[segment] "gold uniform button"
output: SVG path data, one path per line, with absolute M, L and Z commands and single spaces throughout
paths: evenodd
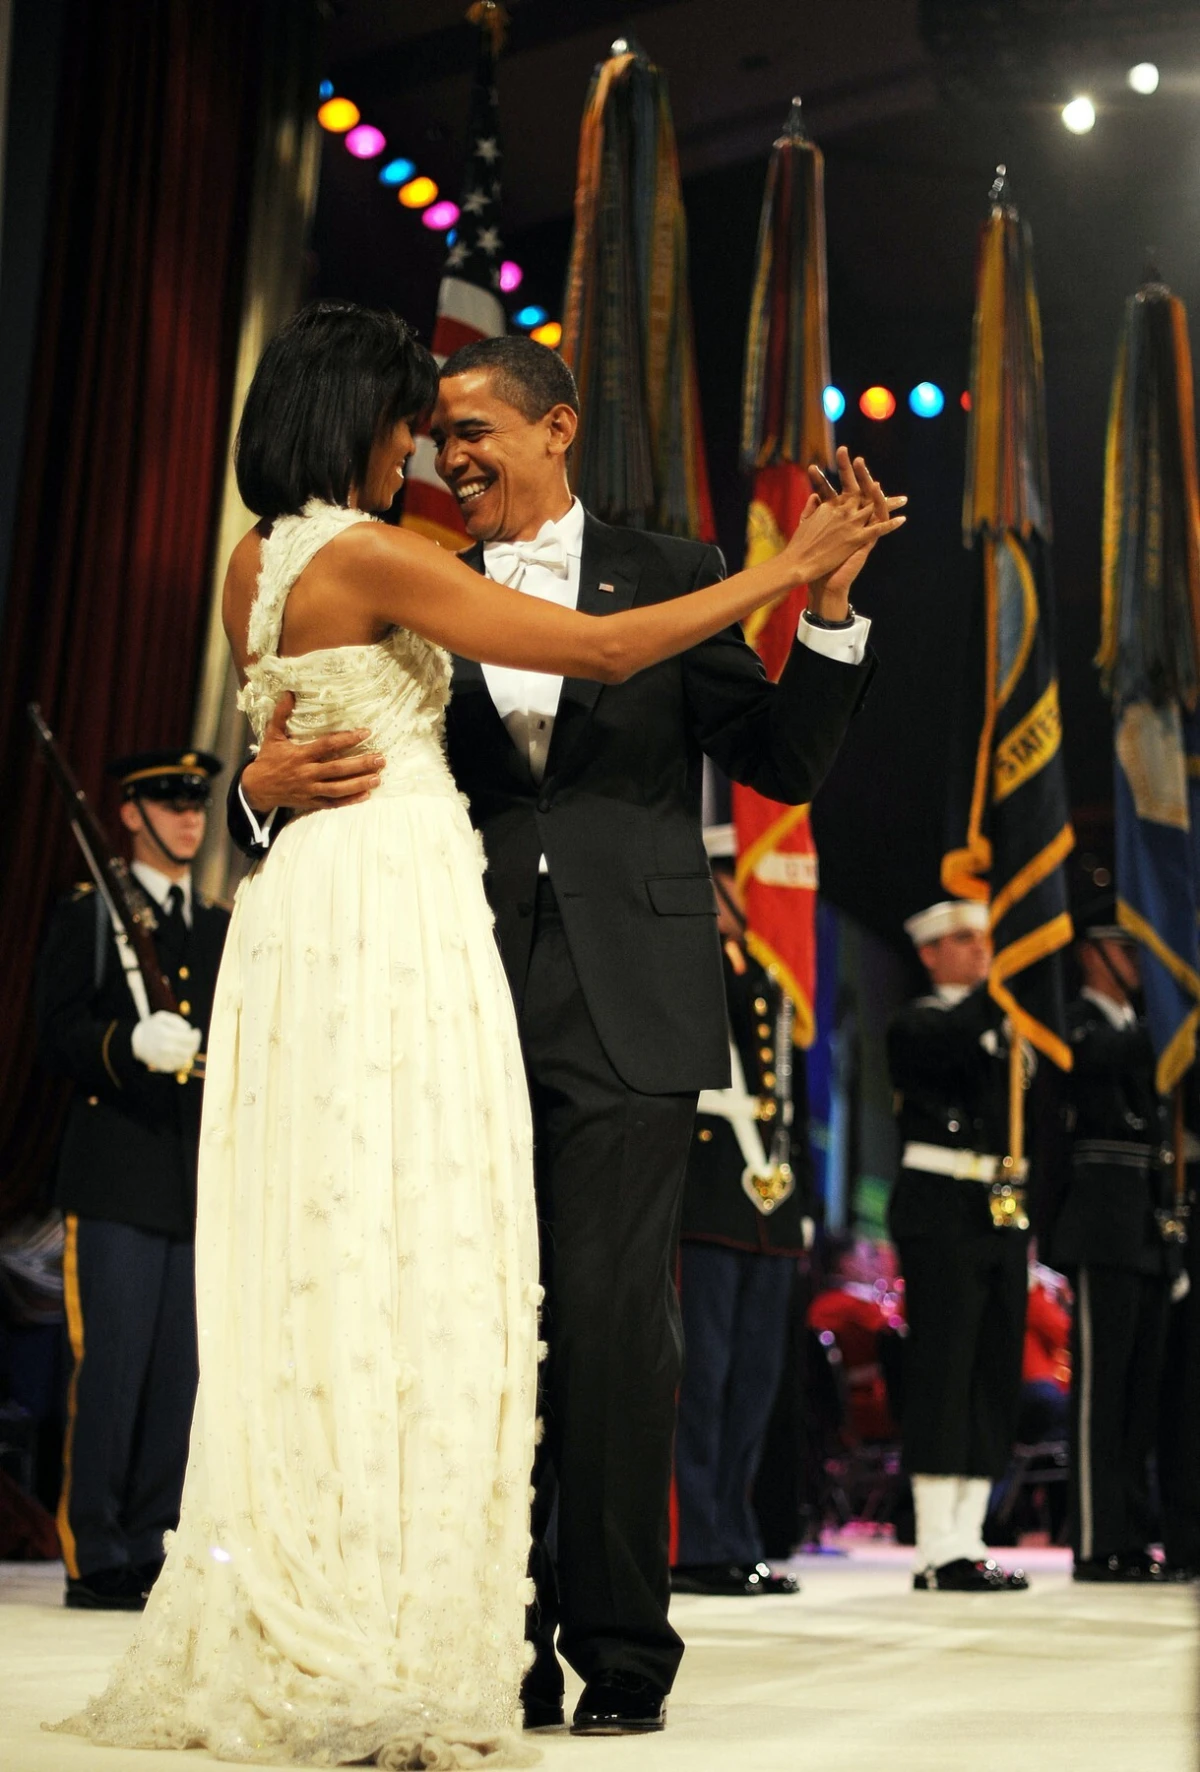
M 712 1141 L 713 1135 L 712 1131 L 707 1128 L 703 1128 L 698 1131 L 697 1135 L 698 1141 L 706 1143 Z
M 187 981 L 190 977 L 190 969 L 185 965 L 181 965 L 178 970 L 178 976 L 180 980 Z
M 87 1098 L 87 1106 L 92 1107 L 98 1105 L 98 1097 L 93 1095 Z
M 756 1013 L 761 1016 L 767 1013 L 768 1006 L 765 998 L 758 996 L 754 1001 L 754 1008 Z
M 190 1002 L 186 999 L 181 1001 L 178 1006 L 179 1013 L 184 1016 L 189 1015 L 191 1008 Z
M 762 1078 L 763 1086 L 769 1089 L 774 1089 L 776 1082 L 776 1076 L 774 1072 L 770 1071 L 765 1071 Z
M 760 1057 L 763 1062 L 768 1064 L 772 1062 L 774 1057 L 774 1053 L 772 1048 L 768 1046 L 764 1046 L 760 1048 Z
M 769 1023 L 762 1022 L 758 1024 L 757 1032 L 760 1039 L 768 1039 L 771 1035 L 771 1028 Z

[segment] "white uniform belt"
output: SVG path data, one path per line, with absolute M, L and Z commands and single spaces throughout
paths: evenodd
M 905 1145 L 902 1158 L 902 1167 L 988 1184 L 1004 1180 L 1018 1185 L 1026 1179 L 1029 1164 L 1023 1158 L 1017 1165 L 1000 1156 L 912 1141 Z

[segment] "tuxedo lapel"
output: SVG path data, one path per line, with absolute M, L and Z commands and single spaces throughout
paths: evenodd
M 638 587 L 638 568 L 619 543 L 620 533 L 587 514 L 585 518 L 578 602 L 578 611 L 595 616 L 605 616 L 630 608 Z M 567 676 L 563 684 L 547 759 L 547 779 L 560 767 L 590 720 L 603 685 L 595 680 Z

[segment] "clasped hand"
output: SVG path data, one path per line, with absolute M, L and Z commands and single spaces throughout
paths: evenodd
M 788 547 L 808 583 L 808 606 L 811 612 L 829 621 L 845 620 L 849 607 L 849 591 L 878 540 L 903 525 L 905 518 L 895 514 L 908 502 L 904 496 L 886 496 L 861 456 L 852 460 L 845 446 L 838 448 L 836 458 L 841 490 L 837 490 L 818 467 L 808 469 L 814 488 Z

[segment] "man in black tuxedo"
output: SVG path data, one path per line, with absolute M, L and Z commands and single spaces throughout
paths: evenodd
M 526 1727 L 561 1722 L 563 1681 L 553 1642 L 587 1682 L 573 1724 L 579 1734 L 658 1729 L 683 1644 L 669 1623 L 668 1502 L 682 1343 L 674 1270 L 682 1191 L 698 1090 L 729 1085 L 729 1059 L 715 903 L 700 827 L 703 755 L 731 776 L 789 804 L 809 801 L 827 773 L 869 678 L 865 622 L 848 611 L 847 592 L 866 551 L 811 591 L 810 611 L 777 686 L 736 627 L 615 687 L 456 661 L 446 730 L 449 757 L 487 851 L 486 885 L 520 1022 L 533 1108 L 545 1299 L 544 1439 L 535 1476 L 535 1664 L 525 1683 Z M 474 544 L 462 557 L 476 569 L 522 590 L 600 615 L 685 594 L 724 575 L 716 547 L 601 524 L 571 496 L 566 467 L 579 416 L 574 379 L 557 354 L 520 336 L 473 343 L 447 360 L 431 425 L 439 472 L 456 497 Z M 258 820 L 276 806 L 317 808 L 365 798 L 382 760 L 352 752 L 364 734 L 293 747 L 282 703 L 256 759 L 230 791 L 230 830 L 242 849 L 259 854 L 270 833 Z M 842 453 L 841 468 L 883 507 L 878 487 Z

